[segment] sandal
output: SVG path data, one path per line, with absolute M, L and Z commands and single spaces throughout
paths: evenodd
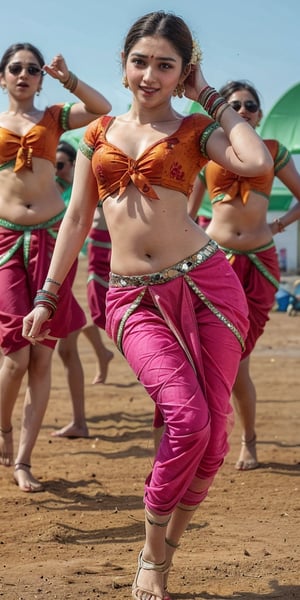
M 157 594 L 150 590 L 142 588 L 138 583 L 138 579 L 141 569 L 148 570 L 153 570 L 165 574 L 169 570 L 170 566 L 166 566 L 166 560 L 162 563 L 158 564 L 148 561 L 143 558 L 143 550 L 141 550 L 139 554 L 138 561 L 138 566 L 134 581 L 132 585 L 132 598 L 135 600 L 141 600 L 145 594 L 149 594 L 149 598 L 155 596 L 159 600 L 168 600 L 168 596 L 163 595 L 163 596 Z M 141 592 L 142 595 L 138 596 L 136 592 Z
M 235 466 L 236 469 L 242 471 L 253 470 L 259 467 L 259 464 L 257 460 L 256 447 L 256 435 L 254 435 L 252 439 L 248 441 L 242 437 L 241 446 L 242 446 L 241 450 L 240 457 Z M 249 456 L 246 458 L 241 458 L 241 456 L 245 455 L 245 451 Z

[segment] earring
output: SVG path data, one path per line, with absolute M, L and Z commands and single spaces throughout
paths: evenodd
M 7 89 L 5 85 L 2 85 L 1 87 L 4 94 L 7 94 Z
M 125 88 L 129 88 L 129 85 L 128 80 L 126 74 L 123 77 L 122 82 Z
M 173 95 L 174 97 L 179 96 L 177 97 L 182 98 L 184 94 L 185 90 L 185 87 L 183 83 L 178 83 L 176 87 L 173 92 Z

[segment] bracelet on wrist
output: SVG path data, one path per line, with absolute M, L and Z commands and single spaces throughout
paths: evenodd
M 49 312 L 49 319 L 52 318 L 56 311 L 59 299 L 59 296 L 56 294 L 47 290 L 41 289 L 38 290 L 34 299 L 34 307 L 42 306 L 46 308 Z
M 64 82 L 60 82 L 62 83 L 64 88 L 68 89 L 70 92 L 74 92 L 78 84 L 78 77 L 71 71 L 69 71 L 69 74 L 67 80 Z
M 60 284 L 59 282 L 55 280 L 50 277 L 46 277 L 45 282 L 46 283 L 51 283 L 59 287 L 61 286 L 61 282 Z
M 284 231 L 285 231 L 285 227 L 280 218 L 277 218 L 276 220 L 275 218 L 273 222 L 278 226 L 278 232 L 280 233 Z
M 230 106 L 226 101 L 226 103 L 222 105 L 219 112 L 217 112 L 217 120 L 220 124 L 221 118 L 226 110 L 226 109 L 230 107 Z
M 207 85 L 200 92 L 197 100 L 203 107 L 206 112 L 215 120 L 217 120 L 217 115 L 221 108 L 222 110 L 220 114 L 220 119 L 225 109 L 228 105 L 226 99 L 219 94 L 216 89 L 212 87 Z

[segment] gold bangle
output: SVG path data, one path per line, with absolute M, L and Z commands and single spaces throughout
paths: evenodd
M 222 117 L 224 112 L 227 111 L 225 110 L 231 106 L 227 103 L 225 105 L 221 106 L 221 108 L 218 116 L 218 113 L 216 119 L 220 124 L 221 117 Z
M 74 92 L 78 84 L 78 78 L 73 72 L 69 71 L 69 75 L 67 80 L 63 83 L 63 87 L 67 89 L 71 92 Z

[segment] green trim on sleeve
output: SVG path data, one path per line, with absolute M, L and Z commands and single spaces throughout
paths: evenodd
M 90 160 L 92 159 L 94 151 L 94 148 L 86 143 L 83 138 L 82 140 L 81 138 L 78 149 L 81 151 L 84 156 Z
M 205 128 L 200 137 L 200 150 L 202 154 L 205 158 L 209 159 L 209 156 L 207 155 L 206 148 L 207 142 L 210 136 L 216 129 L 220 127 L 220 124 L 217 122 L 212 122 Z
M 291 157 L 291 155 L 287 148 L 282 144 L 279 141 L 278 146 L 278 151 L 274 161 L 274 170 L 275 174 L 286 165 L 289 161 Z
M 66 131 L 70 129 L 69 122 L 69 118 L 71 107 L 76 103 L 65 103 L 62 108 L 60 118 L 61 125 L 65 132 Z

